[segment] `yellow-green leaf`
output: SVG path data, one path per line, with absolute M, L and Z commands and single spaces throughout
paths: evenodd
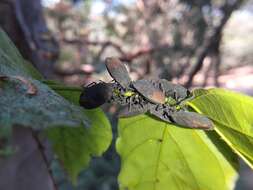
M 100 109 L 94 109 L 96 110 L 85 111 L 85 115 L 87 115 L 92 122 L 91 128 L 86 128 L 82 127 L 76 128 L 63 127 L 59 128 L 53 128 L 49 129 L 47 135 L 53 145 L 55 151 L 63 166 L 73 182 L 76 182 L 76 178 L 80 171 L 84 169 L 88 166 L 91 156 L 100 156 L 106 151 L 110 144 L 112 139 L 112 133 L 109 121 L 108 120 Z
M 63 127 L 59 128 L 49 129 L 47 135 L 52 143 L 55 151 L 62 163 L 65 169 L 74 183 L 76 182 L 77 175 L 84 169 L 88 166 L 91 156 L 101 156 L 108 148 L 111 143 L 112 139 L 112 132 L 109 120 L 107 118 L 100 108 L 96 109 L 90 110 L 84 110 L 84 116 L 88 117 L 92 124 L 91 127 L 87 128 L 82 127 L 76 128 L 71 128 Z M 78 87 L 72 87 L 59 84 L 53 82 L 48 85 L 66 99 L 75 104 L 78 105 L 80 93 L 81 93 L 82 89 Z
M 252 168 L 253 168 L 253 130 L 253 98 L 245 95 L 222 89 L 210 89 L 201 92 L 203 93 L 198 93 L 198 96 L 189 103 L 190 106 L 198 112 L 206 115 L 214 121 L 216 126 L 215 129 L 216 131 L 237 154 Z
M 121 157 L 121 171 L 118 179 L 119 181 L 120 189 L 125 190 L 202 190 L 225 190 L 233 188 L 237 175 L 237 157 L 226 144 L 221 141 L 214 132 L 210 132 L 206 133 L 200 130 L 187 129 L 178 127 L 155 119 L 146 115 L 141 115 L 136 117 L 120 119 L 119 124 L 119 136 L 116 143 L 117 151 Z

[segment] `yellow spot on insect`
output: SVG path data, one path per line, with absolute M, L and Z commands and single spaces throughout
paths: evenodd
M 181 108 L 182 107 L 178 105 L 177 107 L 176 105 L 176 110 L 180 110 Z
M 131 91 L 128 91 L 124 93 L 124 96 L 126 97 L 130 97 L 136 94 L 134 93 L 136 92 Z
M 165 99 L 165 103 L 170 105 L 171 106 L 176 105 L 177 101 L 176 103 L 176 100 L 171 97 L 166 97 Z
M 114 89 L 113 92 L 116 96 L 119 96 L 120 95 L 120 91 L 118 89 Z

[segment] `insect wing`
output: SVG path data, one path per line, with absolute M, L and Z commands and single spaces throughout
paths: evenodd
M 112 95 L 112 87 L 110 83 L 98 83 L 91 86 L 85 87 L 83 91 L 80 96 L 79 102 L 81 106 L 87 109 L 91 109 L 96 108 L 107 102 L 111 97 Z
M 109 73 L 114 80 L 119 83 L 122 87 L 127 88 L 128 88 L 131 82 L 131 80 L 127 70 L 125 66 L 119 59 L 112 57 L 108 58 L 106 58 L 105 65 L 106 63 L 106 67 Z
M 166 122 L 170 123 L 174 122 L 173 121 L 170 115 L 170 113 L 173 111 L 169 108 L 171 107 L 164 107 L 161 109 L 157 109 L 157 105 L 153 104 L 150 104 L 149 109 L 149 113 L 154 116 Z
M 190 91 L 182 86 L 178 84 L 175 84 L 165 79 L 160 79 L 159 82 L 161 85 L 163 91 L 165 92 L 166 96 L 168 96 L 180 101 L 188 97 L 190 93 Z
M 164 104 L 165 102 L 165 95 L 162 90 L 157 87 L 154 86 L 152 81 L 143 79 L 141 80 L 140 80 L 132 82 L 133 87 L 143 96 L 149 100 L 151 102 L 157 104 Z
M 179 112 L 172 113 L 171 116 L 173 120 L 175 123 L 188 128 L 198 129 L 211 130 L 213 129 L 213 122 L 205 116 L 194 112 L 179 111 Z
M 148 110 L 148 105 L 142 106 L 144 107 L 138 106 L 134 106 L 134 104 L 131 108 L 131 110 L 129 110 L 129 106 L 128 106 L 124 108 L 119 112 L 118 116 L 122 118 L 135 116 L 146 113 Z

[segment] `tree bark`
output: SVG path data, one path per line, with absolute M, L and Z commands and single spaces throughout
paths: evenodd
M 48 29 L 44 18 L 42 5 L 40 0 L 27 0 L 23 1 L 19 0 L 5 0 L 0 2 L 0 25 L 3 29 L 9 36 L 18 48 L 24 58 L 30 61 L 45 77 L 50 78 L 53 73 L 53 65 L 57 58 L 59 53 L 59 48 L 58 44 L 51 34 Z

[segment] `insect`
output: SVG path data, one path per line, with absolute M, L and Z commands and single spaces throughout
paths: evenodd
M 191 92 L 187 89 L 180 85 L 172 83 L 165 79 L 158 79 L 157 82 L 164 92 L 166 97 L 171 97 L 177 101 L 178 102 L 180 102 L 185 99 L 191 96 Z
M 213 125 L 212 121 L 205 116 L 204 115 L 193 112 L 183 111 L 178 111 L 180 112 L 175 112 L 171 114 L 172 119 L 175 123 L 180 125 L 184 127 L 195 128 L 197 129 L 212 130 L 214 126 Z
M 128 100 L 130 107 L 132 104 L 132 102 L 141 102 L 140 99 L 139 94 L 146 98 L 153 103 L 156 103 L 161 104 L 165 103 L 165 95 L 161 90 L 161 89 L 155 87 L 154 85 L 150 84 L 150 81 L 144 79 L 132 82 L 127 70 L 125 66 L 119 59 L 112 57 L 108 58 L 107 58 L 105 63 L 108 71 L 112 78 L 124 89 L 120 90 L 124 92 L 120 93 L 123 94 L 126 99 L 127 100 Z M 137 91 L 138 93 L 135 92 Z
M 87 109 L 92 109 L 100 106 L 110 100 L 111 96 L 112 98 L 113 85 L 112 83 L 108 83 L 102 82 L 96 83 L 94 82 L 85 87 L 84 87 L 83 91 L 80 96 L 79 103 L 81 106 Z
M 174 109 L 171 107 L 166 107 L 162 110 L 157 110 L 153 108 L 149 109 L 149 113 L 159 118 L 164 121 L 171 123 L 175 123 L 183 127 L 188 128 L 198 129 L 211 130 L 213 129 L 213 124 L 211 120 L 205 116 L 204 115 L 193 112 L 191 112 L 184 110 L 180 110 L 178 111 Z
M 113 57 L 110 57 L 106 59 L 105 64 L 108 71 L 111 76 L 119 85 L 114 88 L 114 92 L 113 94 L 112 101 L 116 102 L 122 105 L 124 105 L 128 104 L 129 108 L 130 111 L 131 109 L 133 104 L 140 104 L 140 106 L 142 106 L 141 101 L 142 103 L 141 98 L 139 95 L 132 86 L 132 81 L 124 64 L 117 58 Z
M 165 95 L 161 89 L 152 84 L 152 81 L 143 79 L 141 80 L 139 80 L 132 82 L 133 87 L 143 96 L 149 100 L 151 102 L 155 104 L 164 104 L 166 102 L 166 98 Z
M 189 98 L 191 96 L 191 92 L 187 89 L 180 85 L 171 83 L 165 79 L 161 79 L 151 80 L 142 79 L 137 81 L 132 82 L 133 87 L 142 95 L 150 101 L 154 103 L 161 104 L 167 104 L 171 106 L 175 106 L 179 104 L 184 100 Z

